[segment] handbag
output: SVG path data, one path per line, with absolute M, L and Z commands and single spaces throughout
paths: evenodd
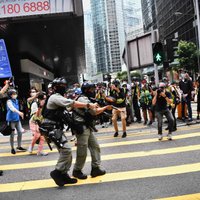
M 0 125 L 0 133 L 5 136 L 7 136 L 11 135 L 11 134 L 13 130 L 8 122 L 2 122 Z

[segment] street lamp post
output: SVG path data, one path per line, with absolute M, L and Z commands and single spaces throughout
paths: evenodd
M 183 16 L 193 16 L 194 19 L 194 22 L 196 22 L 194 25 L 194 28 L 195 28 L 196 42 L 197 43 L 197 50 L 198 50 L 197 61 L 198 62 L 198 71 L 200 73 L 200 58 L 199 58 L 199 49 L 200 49 L 200 24 L 199 24 L 200 23 L 200 19 L 199 19 L 199 9 L 198 8 L 196 8 L 196 10 L 195 10 L 195 7 L 198 7 L 198 4 L 196 4 L 197 6 L 195 6 L 195 0 L 193 0 L 193 3 L 194 3 L 194 10 L 195 10 L 195 14 L 193 15 L 192 14 L 184 14 L 180 12 L 175 12 L 174 14 L 175 14 L 175 16 L 178 16 L 178 15 L 183 15 Z M 196 22 L 196 16 L 197 16 L 197 22 Z

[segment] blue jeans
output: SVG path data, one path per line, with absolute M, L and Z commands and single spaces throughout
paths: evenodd
M 184 100 L 182 100 L 181 104 L 182 102 L 182 118 L 185 118 L 185 104 L 187 104 L 188 113 L 189 119 L 192 119 L 192 113 L 191 102 L 191 98 L 187 96 Z
M 18 147 L 21 147 L 22 135 L 22 126 L 20 121 L 15 122 L 13 121 L 14 122 L 9 122 L 11 126 L 11 127 L 13 130 L 10 136 L 10 143 L 12 150 L 14 147 L 14 141 L 15 129 L 16 127 L 17 133 L 17 139 Z
M 169 134 L 171 134 L 174 126 L 174 119 L 171 112 L 167 109 L 166 110 L 156 111 L 156 117 L 158 121 L 158 134 L 162 135 L 160 134 L 162 134 L 162 129 L 163 117 L 164 115 L 167 119 L 169 124 L 168 123 L 169 130 Z

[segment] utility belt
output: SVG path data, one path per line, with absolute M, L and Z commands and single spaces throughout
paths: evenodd
M 75 122 L 76 123 L 81 125 L 79 125 L 83 132 L 85 131 L 83 130 L 88 128 L 92 131 L 97 132 L 97 128 L 96 130 L 94 122 L 95 122 L 95 117 L 93 116 L 87 111 L 83 114 L 81 114 L 75 110 L 73 110 L 73 113 L 80 117 L 80 118 L 84 120 L 83 122 L 78 121 L 74 120 Z
M 65 135 L 64 134 L 62 127 L 60 129 L 58 126 L 56 122 L 51 120 L 46 119 L 40 124 L 39 128 L 40 132 L 44 137 L 50 149 L 52 150 L 52 148 L 50 144 L 52 141 L 56 146 L 58 148 L 64 148 L 64 144 L 67 143 L 67 139 Z

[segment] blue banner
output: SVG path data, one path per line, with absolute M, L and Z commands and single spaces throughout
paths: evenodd
M 0 78 L 7 78 L 12 76 L 12 73 L 9 60 L 8 56 L 7 51 L 4 40 L 2 39 L 0 39 Z

